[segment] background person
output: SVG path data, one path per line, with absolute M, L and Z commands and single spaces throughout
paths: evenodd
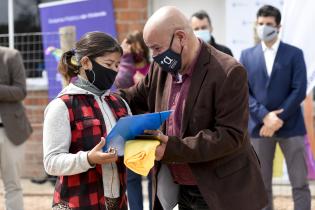
M 252 142 L 261 162 L 261 169 L 266 189 L 268 193 L 269 203 L 265 210 L 273 210 L 272 180 L 273 159 L 274 159 L 276 144 L 278 143 L 284 155 L 288 170 L 289 178 L 291 184 L 295 210 L 310 210 L 311 206 L 311 200 L 310 191 L 307 179 L 307 168 L 305 158 L 304 136 L 306 132 L 301 106 L 302 102 L 306 96 L 306 69 L 302 50 L 281 41 L 278 36 L 281 25 L 281 12 L 276 8 L 269 5 L 265 5 L 258 10 L 257 15 L 256 26 L 257 34 L 261 41 L 255 46 L 245 50 L 241 54 L 240 62 L 244 65 L 248 73 L 250 118 L 249 125 L 249 130 Z
M 123 50 L 123 54 L 119 68 L 118 74 L 115 81 L 115 86 L 118 88 L 128 88 L 133 86 L 146 76 L 149 70 L 150 63 L 149 58 L 149 48 L 145 45 L 142 32 L 138 31 L 133 31 L 126 36 L 121 45 Z M 133 172 L 132 170 L 127 169 L 127 187 L 128 199 L 130 210 L 143 210 L 143 203 L 142 180 L 142 176 Z M 151 173 L 147 176 L 148 180 L 148 186 L 149 208 L 152 209 L 152 184 Z
M 216 43 L 216 42 L 213 35 L 213 28 L 211 20 L 209 16 L 206 11 L 202 10 L 200 10 L 192 15 L 190 20 L 191 26 L 193 29 L 196 36 L 212 46 L 218 50 L 227 54 L 231 56 L 233 56 L 232 51 L 227 47 L 223 45 Z
M 21 162 L 23 161 L 24 149 L 24 143 L 32 132 L 32 129 L 25 112 L 25 109 L 22 103 L 27 94 L 26 85 L 25 70 L 20 52 L 16 50 L 4 47 L 0 47 L 0 170 L 5 192 L 5 205 L 7 210 L 23 210 L 23 197 L 20 179 L 20 172 Z
M 119 71 L 117 77 L 115 81 L 115 86 L 118 88 L 129 88 L 137 83 L 146 76 L 149 70 L 150 63 L 149 58 L 149 48 L 145 45 L 142 32 L 138 31 L 133 31 L 127 35 L 127 36 L 123 41 L 121 45 L 124 53 L 122 57 L 121 62 L 119 66 Z

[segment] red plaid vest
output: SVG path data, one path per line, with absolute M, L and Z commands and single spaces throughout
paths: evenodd
M 64 95 L 60 97 L 64 102 L 68 108 L 71 128 L 71 143 L 69 152 L 74 154 L 80 151 L 87 151 L 92 149 L 98 143 L 103 135 L 106 139 L 107 134 L 102 113 L 98 104 L 93 95 Z M 83 173 L 69 176 L 62 176 L 58 177 L 55 187 L 53 202 L 53 206 L 59 204 L 64 204 L 75 210 L 106 210 L 105 204 L 106 200 L 104 196 L 101 165 L 95 165 L 97 166 Z M 119 206 L 116 210 L 127 210 L 127 198 L 125 193 L 126 189 L 126 171 L 123 163 L 123 159 L 120 157 L 116 163 L 118 170 L 120 182 L 120 189 Z M 121 117 L 126 116 L 128 113 L 125 104 L 120 97 L 114 95 L 110 95 L 103 98 L 108 104 L 117 120 Z

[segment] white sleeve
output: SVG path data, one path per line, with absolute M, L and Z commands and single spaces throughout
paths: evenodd
M 75 154 L 69 153 L 69 150 L 71 142 L 71 130 L 68 110 L 64 102 L 60 99 L 56 97 L 47 107 L 44 116 L 45 116 L 43 128 L 43 137 L 44 167 L 47 173 L 51 175 L 60 176 L 64 176 L 78 174 L 86 171 L 92 167 L 89 163 L 87 157 L 87 152 L 81 151 Z

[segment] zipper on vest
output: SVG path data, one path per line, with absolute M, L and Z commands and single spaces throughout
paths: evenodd
M 99 97 L 96 97 L 100 100 L 96 100 L 99 102 L 99 106 L 103 115 L 104 121 L 105 126 L 108 133 L 109 133 L 109 130 L 107 129 L 105 116 L 104 116 L 105 114 L 107 118 L 111 127 L 112 130 L 113 126 L 113 123 L 112 125 L 111 119 L 107 112 L 106 111 L 106 110 L 111 112 L 112 112 L 109 106 L 105 100 L 104 101 L 100 95 Z M 113 190 L 114 178 L 115 175 L 113 163 L 110 163 L 111 165 L 112 174 L 110 184 L 110 192 L 112 196 L 113 198 L 114 196 Z M 108 107 L 108 110 L 104 108 L 104 103 L 106 103 Z M 118 171 L 117 172 L 118 174 Z
M 113 123 L 112 125 L 111 119 L 107 112 L 106 111 L 104 106 L 103 103 L 107 103 L 103 100 L 102 100 L 101 96 L 99 97 L 101 110 L 104 116 L 104 114 L 105 114 L 108 120 L 112 130 L 113 126 Z M 110 112 L 111 110 L 108 104 L 107 105 Z M 106 127 L 106 121 L 104 118 L 104 123 Z M 107 128 L 107 132 L 109 132 L 108 130 Z
M 111 162 L 112 173 L 111 186 L 111 193 L 113 198 L 114 198 L 113 189 L 114 176 L 115 172 L 114 174 L 114 168 L 112 163 Z

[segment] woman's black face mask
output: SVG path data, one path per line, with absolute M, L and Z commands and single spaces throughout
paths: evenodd
M 92 70 L 86 70 L 85 72 L 89 82 L 91 83 L 98 88 L 98 89 L 103 91 L 106 90 L 110 89 L 113 84 L 115 79 L 117 75 L 117 72 L 111 69 L 105 67 L 97 63 L 96 61 L 92 60 L 91 60 L 93 67 L 92 65 Z

